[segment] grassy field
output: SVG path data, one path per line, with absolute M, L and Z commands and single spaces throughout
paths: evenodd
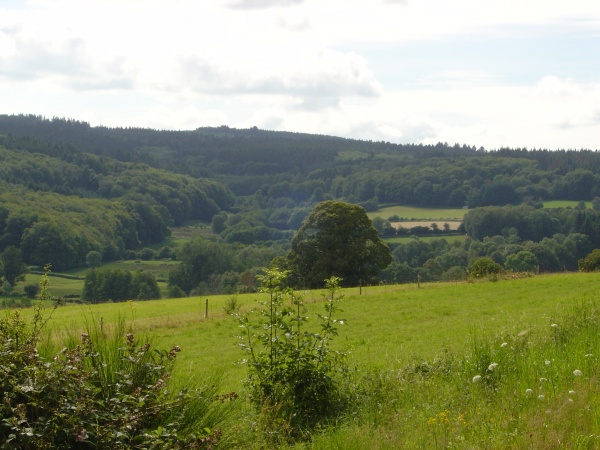
M 592 295 L 597 291 L 597 274 L 542 275 L 541 276 L 495 283 L 423 284 L 420 289 L 415 285 L 383 286 L 365 288 L 360 296 L 357 289 L 346 289 L 342 307 L 348 326 L 342 329 L 337 345 L 351 351 L 353 361 L 362 366 L 388 368 L 403 364 L 415 359 L 430 359 L 445 351 L 465 352 L 473 333 L 517 333 L 526 328 L 545 326 L 560 307 L 580 297 Z M 237 323 L 225 314 L 223 307 L 230 296 L 211 296 L 151 301 L 135 301 L 95 305 L 72 305 L 60 308 L 53 313 L 49 325 L 59 340 L 68 332 L 77 333 L 83 329 L 85 320 L 101 320 L 107 327 L 121 316 L 126 319 L 133 332 L 151 335 L 156 344 L 164 348 L 179 345 L 183 350 L 176 372 L 201 372 L 218 368 L 226 371 L 227 388 L 238 389 L 243 375 L 243 369 L 234 363 L 242 356 L 236 345 Z M 310 291 L 305 294 L 313 315 L 322 312 L 320 292 Z M 260 294 L 245 294 L 237 297 L 243 312 L 255 306 Z M 207 299 L 209 306 L 208 319 L 204 318 Z
M 577 305 L 600 300 L 597 287 L 598 274 L 575 273 L 477 282 L 367 287 L 360 296 L 357 289 L 345 289 L 341 315 L 346 323 L 333 343 L 335 349 L 349 351 L 349 363 L 358 367 L 365 378 L 360 385 L 369 386 L 369 397 L 364 397 L 360 415 L 336 428 L 314 436 L 313 442 L 296 448 L 348 449 L 381 448 L 562 448 L 558 442 L 566 442 L 566 448 L 593 448 L 600 443 L 594 433 L 600 433 L 600 398 L 594 376 L 600 361 L 600 337 L 596 327 L 578 340 L 586 321 L 598 318 L 596 306 L 578 318 L 574 327 L 568 328 L 565 315 Z M 243 356 L 237 345 L 238 324 L 222 310 L 230 296 L 213 296 L 151 301 L 61 307 L 54 311 L 47 325 L 52 337 L 46 348 L 60 349 L 68 336 L 77 337 L 84 330 L 86 322 L 100 324 L 107 330 L 122 317 L 133 334 L 150 336 L 155 348 L 182 347 L 172 378 L 181 381 L 192 375 L 200 379 L 221 371 L 222 390 L 243 392 L 242 381 L 246 376 L 245 368 L 237 363 Z M 317 313 L 322 313 L 323 302 L 319 291 L 304 292 L 312 322 Z M 247 294 L 237 296 L 242 312 L 248 312 L 263 294 Z M 265 448 L 265 442 L 250 432 L 237 448 Z M 582 379 L 572 380 L 574 370 L 583 372 Z M 208 299 L 208 318 L 204 314 Z
M 376 217 L 387 219 L 391 216 L 395 215 L 402 219 L 419 220 L 430 222 L 436 222 L 441 227 L 444 221 L 461 221 L 464 216 L 469 210 L 465 208 L 450 209 L 452 208 L 425 208 L 413 206 L 397 205 L 382 208 L 376 211 L 366 213 L 371 220 Z M 544 208 L 563 208 L 570 207 L 574 208 L 578 205 L 579 201 L 563 200 L 557 200 L 543 202 Z M 584 203 L 588 209 L 593 208 L 590 201 Z
M 574 208 L 580 203 L 578 201 L 570 200 L 556 200 L 552 201 L 547 201 L 543 202 L 544 208 L 565 208 L 569 207 Z M 593 204 L 589 201 L 585 202 L 586 208 L 591 209 Z

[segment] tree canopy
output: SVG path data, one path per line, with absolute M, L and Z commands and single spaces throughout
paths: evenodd
M 291 244 L 291 249 L 287 256 L 287 261 L 293 272 L 298 278 L 294 281 L 300 286 L 315 288 L 322 287 L 325 279 L 334 276 L 342 278 L 345 285 L 358 285 L 372 280 L 380 271 L 388 266 L 392 259 L 388 246 L 379 238 L 377 230 L 373 226 L 364 209 L 359 206 L 337 201 L 325 201 L 316 205 L 293 238 Z

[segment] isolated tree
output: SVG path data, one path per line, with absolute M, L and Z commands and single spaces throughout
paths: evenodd
M 369 281 L 389 265 L 392 259 L 388 246 L 379 238 L 377 230 L 373 226 L 364 209 L 359 206 L 337 201 L 326 201 L 316 205 L 293 238 L 291 244 L 291 249 L 287 256 L 288 265 L 296 277 L 295 283 L 300 286 L 318 288 L 324 286 L 324 280 L 332 276 L 341 277 L 346 285 L 358 285 Z
M 86 264 L 91 268 L 96 268 L 100 266 L 102 262 L 102 254 L 99 252 L 94 250 L 89 252 L 88 252 L 86 256 Z
M 468 272 L 470 277 L 478 278 L 482 278 L 491 275 L 499 273 L 502 271 L 502 267 L 491 258 L 489 257 L 480 257 L 474 261 L 470 268 Z

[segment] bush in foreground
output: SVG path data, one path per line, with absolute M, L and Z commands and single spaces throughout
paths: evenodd
M 268 294 L 268 301 L 263 304 L 262 319 L 255 322 L 254 315 L 236 315 L 244 332 L 240 345 L 248 356 L 244 361 L 248 366 L 249 373 L 246 384 L 249 389 L 250 399 L 259 415 L 258 422 L 264 437 L 272 443 L 306 438 L 316 429 L 342 417 L 347 408 L 351 390 L 345 378 L 346 366 L 343 354 L 330 350 L 330 342 L 337 334 L 337 326 L 345 322 L 334 317 L 339 310 L 337 304 L 341 298 L 339 294 L 339 279 L 335 277 L 326 280 L 325 315 L 319 315 L 320 325 L 319 333 L 307 323 L 307 310 L 301 297 L 285 287 L 287 273 L 269 268 L 258 278 L 262 286 L 261 291 Z M 283 305 L 286 298 L 291 306 Z
M 77 449 L 212 448 L 221 438 L 217 428 L 228 416 L 228 405 L 218 400 L 214 385 L 201 390 L 189 389 L 169 390 L 169 373 L 179 349 L 175 347 L 169 351 L 152 350 L 149 342 L 140 343 L 132 334 L 125 334 L 123 322 L 108 336 L 94 326 L 83 334 L 79 343 L 63 350 L 51 358 L 42 358 L 36 349 L 44 322 L 39 309 L 30 323 L 22 319 L 18 311 L 0 321 L 0 389 L 2 393 L 0 435 L 3 449 Z

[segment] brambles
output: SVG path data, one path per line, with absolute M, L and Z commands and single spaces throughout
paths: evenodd
M 37 346 L 49 317 L 44 317 L 41 308 L 37 307 L 30 322 L 22 319 L 19 310 L 0 320 L 0 390 L 2 397 L 0 404 L 0 440 L 6 449 L 73 448 L 108 448 L 112 449 L 161 448 L 212 448 L 222 437 L 217 427 L 227 419 L 230 411 L 230 402 L 216 396 L 216 384 L 212 383 L 203 389 L 170 389 L 169 378 L 179 347 L 174 347 L 168 351 L 154 350 L 148 341 L 140 341 L 132 334 L 126 333 L 123 321 L 119 322 L 109 334 L 100 325 L 89 325 L 79 341 L 71 339 L 71 345 L 50 357 L 44 357 L 38 353 Z M 47 276 L 42 277 L 40 298 L 47 298 Z

